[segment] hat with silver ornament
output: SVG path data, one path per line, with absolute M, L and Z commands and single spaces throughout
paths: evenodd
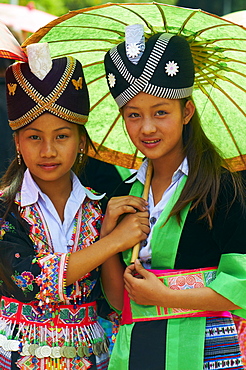
M 186 39 L 182 36 L 174 35 L 170 33 L 158 33 L 152 36 L 145 42 L 143 36 L 143 26 L 137 25 L 133 25 L 132 32 L 126 29 L 126 41 L 114 47 L 106 53 L 104 61 L 108 85 L 111 93 L 120 108 L 124 105 L 140 92 L 144 92 L 159 97 L 171 99 L 181 99 L 190 96 L 192 93 L 194 82 L 194 65 L 189 45 Z M 139 30 L 135 30 L 139 26 Z

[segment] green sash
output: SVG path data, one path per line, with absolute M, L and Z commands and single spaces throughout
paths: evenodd
M 114 165 L 120 176 L 123 181 L 127 179 L 131 174 L 131 173 L 130 169 L 126 168 L 116 165 Z
M 189 203 L 181 212 L 181 221 L 179 225 L 176 218 L 177 217 L 171 217 L 165 225 L 165 223 L 170 212 L 177 201 L 182 191 L 188 177 L 184 175 L 179 185 L 167 204 L 165 208 L 162 212 L 157 222 L 154 227 L 151 241 L 152 251 L 152 260 L 151 269 L 173 269 L 179 242 L 184 223 L 190 207 Z M 143 184 L 137 180 L 133 185 L 130 194 L 141 197 L 143 192 Z M 128 250 L 123 253 L 123 257 L 126 264 L 130 265 L 132 250 Z
M 168 319 L 166 350 L 166 359 L 165 370 L 202 370 L 204 359 L 204 346 L 206 319 L 205 317 L 182 318 Z M 181 224 L 177 223 L 176 218 L 172 217 L 164 224 L 172 207 L 177 200 L 185 184 L 186 178 L 184 176 L 175 193 L 163 211 L 153 230 L 153 234 L 151 242 L 152 252 L 152 269 L 173 269 L 180 237 L 184 223 L 190 207 L 189 204 L 181 213 Z M 216 278 L 209 286 L 213 290 L 227 298 L 243 309 L 231 311 L 239 316 L 246 318 L 246 304 L 245 300 L 246 292 L 246 254 L 229 253 L 221 256 Z M 108 370 L 128 370 L 129 352 L 131 341 L 131 334 L 135 323 L 127 325 L 123 325 L 120 329 L 112 355 Z M 131 195 L 141 196 L 143 191 L 143 185 L 137 181 L 133 184 Z M 131 251 L 125 251 L 124 256 L 125 263 L 130 265 L 131 257 Z M 142 306 L 144 312 L 145 306 Z
M 194 370 L 203 370 L 204 345 L 204 341 L 206 318 L 202 317 L 190 318 L 185 318 L 168 319 L 166 353 L 166 370 L 181 370 L 185 369 Z M 181 220 L 180 225 L 177 221 L 176 217 L 172 217 L 166 222 L 168 215 L 179 197 L 187 179 L 187 175 L 183 177 L 175 192 L 164 209 L 154 227 L 151 241 L 152 253 L 152 260 L 151 269 L 173 269 L 180 238 L 185 221 L 187 215 L 191 204 L 188 204 L 181 212 Z M 143 185 L 137 180 L 133 185 L 130 195 L 141 196 L 143 191 Z M 125 263 L 129 265 L 131 258 L 131 251 L 125 251 L 123 255 Z

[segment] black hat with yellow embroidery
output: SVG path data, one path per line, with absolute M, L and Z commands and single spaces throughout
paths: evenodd
M 126 41 L 114 47 L 106 53 L 104 62 L 105 66 L 107 80 L 110 91 L 116 102 L 120 108 L 140 92 L 144 92 L 159 97 L 170 99 L 179 99 L 190 96 L 192 93 L 194 82 L 194 65 L 189 45 L 187 41 L 184 37 L 175 35 L 168 33 L 158 33 L 152 36 L 145 42 L 143 35 L 143 26 L 139 25 L 126 26 Z
M 7 69 L 6 74 L 7 101 L 9 124 L 12 129 L 16 130 L 30 123 L 44 113 L 48 112 L 58 117 L 70 122 L 82 125 L 87 122 L 89 113 L 89 95 L 83 72 L 81 63 L 72 57 L 67 57 L 51 59 L 49 55 L 48 44 L 35 44 L 29 45 L 28 56 L 28 63 L 23 63 L 19 62 L 12 65 Z

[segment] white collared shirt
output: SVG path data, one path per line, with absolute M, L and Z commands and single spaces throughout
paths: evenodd
M 150 186 L 148 201 L 148 207 L 149 213 L 150 227 L 151 231 L 146 240 L 141 243 L 141 248 L 139 253 L 139 257 L 141 261 L 145 262 L 151 258 L 151 247 L 150 242 L 153 232 L 153 228 L 161 213 L 165 207 L 171 197 L 174 193 L 176 189 L 184 175 L 188 175 L 188 162 L 186 157 L 178 168 L 173 174 L 171 183 L 168 188 L 164 192 L 160 201 L 155 205 L 154 204 L 153 194 Z M 143 184 L 145 183 L 146 171 L 148 162 L 145 160 L 138 171 L 137 175 L 137 179 Z M 147 265 L 145 267 L 149 268 L 151 266 Z
M 84 187 L 80 182 L 76 175 L 71 171 L 72 190 L 65 206 L 64 213 L 64 221 L 62 222 L 53 204 L 47 195 L 42 192 L 32 177 L 28 169 L 25 171 L 21 191 L 21 206 L 23 207 L 37 203 L 39 206 L 44 217 L 49 230 L 53 247 L 55 252 L 68 253 L 68 246 L 72 244 L 71 240 L 73 229 L 75 216 L 86 196 L 93 200 L 99 200 L 106 194 L 100 195 L 96 195 Z

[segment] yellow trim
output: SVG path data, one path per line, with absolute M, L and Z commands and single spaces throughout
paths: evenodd
M 67 57 L 67 64 L 65 69 L 58 83 L 53 91 L 46 97 L 45 97 L 36 90 L 24 76 L 21 71 L 21 65 L 22 64 L 18 63 L 13 66 L 13 73 L 16 80 L 25 93 L 37 104 L 22 116 L 15 120 L 9 120 L 9 124 L 12 129 L 16 130 L 30 123 L 37 118 L 46 111 L 72 123 L 83 125 L 87 122 L 88 118 L 86 115 L 82 115 L 73 112 L 55 103 L 62 94 L 63 94 L 66 89 L 68 84 L 71 82 L 71 78 L 74 72 L 76 64 L 75 60 L 71 57 Z

